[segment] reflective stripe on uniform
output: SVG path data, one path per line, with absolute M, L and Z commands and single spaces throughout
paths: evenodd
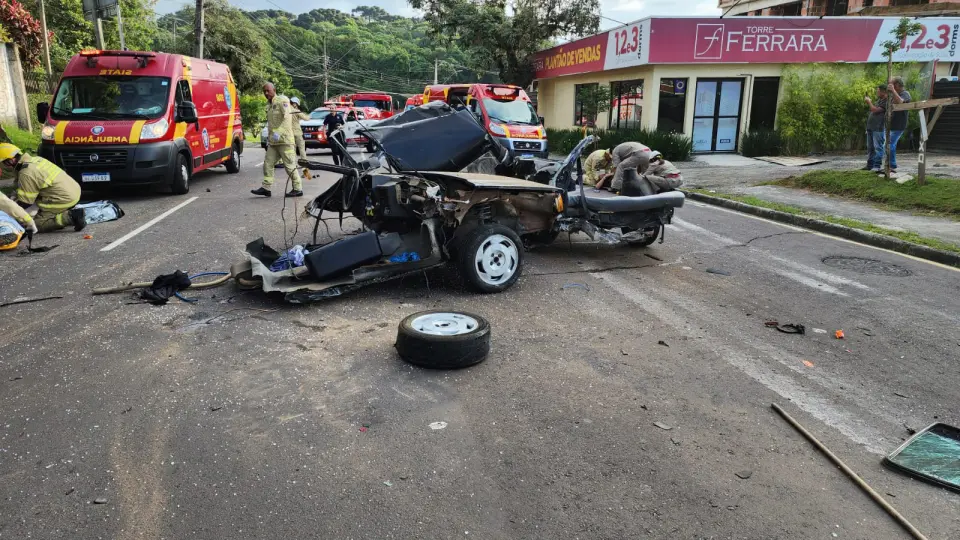
M 25 203 L 32 203 L 40 193 L 36 192 L 27 192 L 20 189 L 16 190 L 17 199 Z
M 74 202 L 67 203 L 53 204 L 42 202 L 38 202 L 37 205 L 40 208 L 46 210 L 63 210 L 71 208 L 76 205 L 80 201 L 72 201 Z

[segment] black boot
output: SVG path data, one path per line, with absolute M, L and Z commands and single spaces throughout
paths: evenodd
M 262 187 L 259 188 L 251 191 L 252 194 L 257 195 L 268 197 L 268 198 L 272 196 L 272 195 L 271 191 L 266 189 Z
M 285 197 L 301 197 L 304 195 L 303 194 L 302 190 L 297 190 L 295 189 L 285 194 Z
M 74 230 L 78 232 L 83 230 L 86 226 L 85 217 L 85 211 L 81 208 L 74 208 L 69 211 L 69 215 L 74 226 Z

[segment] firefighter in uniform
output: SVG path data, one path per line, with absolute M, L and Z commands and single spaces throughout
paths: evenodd
M 683 182 L 683 178 L 679 169 L 669 161 L 664 159 L 660 152 L 653 150 L 649 166 L 644 175 L 658 193 L 678 189 Z
M 32 217 L 20 206 L 10 199 L 2 192 L 0 192 L 0 211 L 5 213 L 9 216 L 14 219 L 25 229 L 33 233 L 37 233 L 38 229 Z
M 611 163 L 612 159 L 612 155 L 610 151 L 606 149 L 601 149 L 593 152 L 588 156 L 584 163 L 584 177 L 583 186 L 596 186 L 598 182 L 605 180 L 612 172 L 613 168 Z
M 302 120 L 310 120 L 310 116 L 302 111 L 300 99 L 296 97 L 294 97 L 289 99 L 293 112 L 293 117 L 294 124 L 293 131 L 299 158 L 300 159 L 306 159 L 306 150 L 302 127 L 299 122 Z
M 302 187 L 302 180 L 296 167 L 293 124 L 294 114 L 288 98 L 277 94 L 274 85 L 270 83 L 266 83 L 263 88 L 263 92 L 269 103 L 267 110 L 268 143 L 263 169 L 264 178 L 262 187 L 250 192 L 255 195 L 272 196 L 271 190 L 274 180 L 274 170 L 277 162 L 281 161 L 292 183 L 292 190 L 285 195 L 289 197 L 298 197 L 303 196 Z
M 3 143 L 0 147 L 0 163 L 14 171 L 16 191 L 16 203 L 25 208 L 35 203 L 40 210 L 30 222 L 25 223 L 17 218 L 25 228 L 42 232 L 54 231 L 72 225 L 77 232 L 85 228 L 84 211 L 73 207 L 79 202 L 81 191 L 79 184 L 57 166 L 46 159 L 23 154 L 19 148 L 11 144 Z

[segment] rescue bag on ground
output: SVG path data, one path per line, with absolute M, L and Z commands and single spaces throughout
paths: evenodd
M 75 209 L 82 209 L 84 212 L 84 218 L 87 225 L 113 221 L 123 217 L 124 213 L 118 204 L 112 201 L 106 200 L 75 205 Z

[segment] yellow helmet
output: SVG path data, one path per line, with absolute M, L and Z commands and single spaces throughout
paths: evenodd
M 20 149 L 16 146 L 12 144 L 6 143 L 0 143 L 0 161 L 4 161 L 12 158 L 22 153 Z

